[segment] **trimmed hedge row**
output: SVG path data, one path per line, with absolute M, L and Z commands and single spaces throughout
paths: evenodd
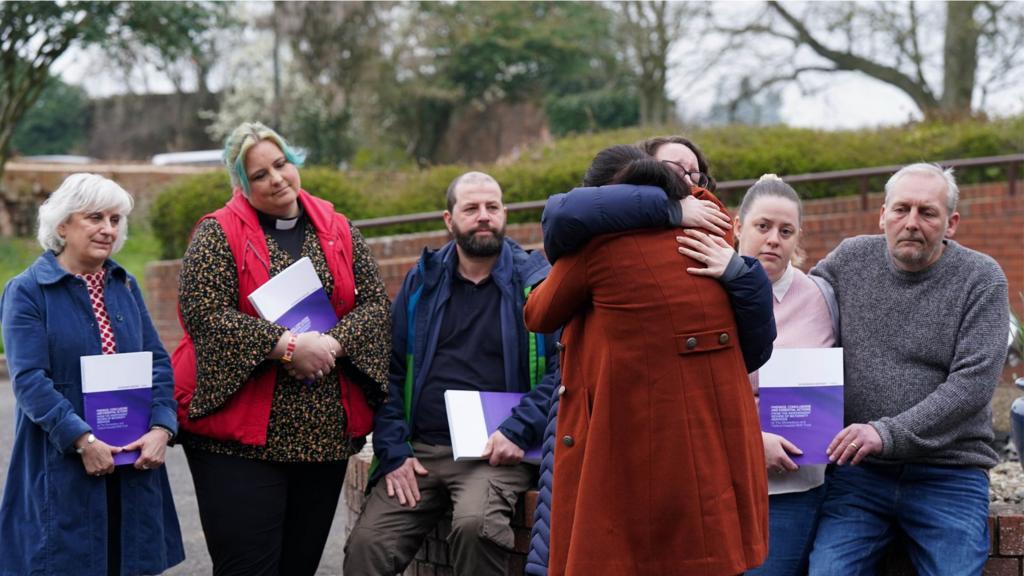
M 686 131 L 686 135 L 699 144 L 708 156 L 714 176 L 720 181 L 755 178 L 766 172 L 788 175 L 904 163 L 1009 154 L 1024 151 L 1024 116 L 1002 120 L 923 124 L 901 127 L 847 131 L 824 131 L 780 126 L 766 127 L 732 126 Z M 342 173 L 329 168 L 307 167 L 301 170 L 303 188 L 329 200 L 352 219 L 444 209 L 444 192 L 449 182 L 468 166 L 444 165 L 421 171 Z M 541 199 L 576 186 L 596 152 L 612 144 L 636 142 L 653 135 L 677 133 L 677 128 L 632 128 L 564 138 L 552 143 L 531 148 L 511 163 L 473 167 L 491 173 L 503 186 L 505 203 Z M 151 212 L 154 230 L 163 243 L 163 257 L 179 257 L 184 251 L 192 226 L 200 216 L 218 207 L 228 198 L 228 176 L 218 173 L 192 177 L 168 187 L 157 200 Z M 809 198 L 856 194 L 856 181 L 800 185 L 798 192 Z M 996 167 L 958 173 L 958 180 L 965 183 L 1005 179 L 1004 169 Z M 365 230 L 368 236 L 439 228 L 440 222 Z M 517 214 L 511 221 L 536 220 L 537 214 Z M 884 179 L 872 183 L 879 190 Z

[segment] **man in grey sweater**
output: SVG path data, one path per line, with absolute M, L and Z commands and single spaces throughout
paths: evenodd
M 988 471 L 998 460 L 989 444 L 993 437 L 990 400 L 1003 368 L 1008 317 L 1007 281 L 996 261 L 951 240 L 961 217 L 956 211 L 958 191 L 952 172 L 931 164 L 914 164 L 899 170 L 888 182 L 879 224 L 885 235 L 861 236 L 845 240 L 810 272 L 831 282 L 839 302 L 845 367 L 845 420 L 848 425 L 833 440 L 827 452 L 834 463 L 809 570 L 812 576 L 873 573 L 889 542 L 900 532 L 907 536 L 909 556 L 919 574 L 981 575 L 988 551 Z

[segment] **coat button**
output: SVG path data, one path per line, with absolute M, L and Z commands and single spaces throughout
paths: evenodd
M 559 396 L 563 396 L 566 390 L 566 389 L 564 385 L 560 385 L 557 390 L 558 397 Z
M 691 337 L 687 339 L 686 344 L 686 348 L 689 350 L 695 349 L 697 345 L 697 340 L 695 337 Z
M 557 351 L 561 352 L 562 351 L 565 349 L 565 345 L 561 342 L 560 341 L 556 343 L 556 347 Z
M 721 333 L 719 337 L 719 343 L 724 345 L 725 344 L 729 341 L 729 335 L 726 333 Z
M 574 445 L 574 441 L 573 437 L 569 435 L 565 435 L 562 439 L 562 442 L 565 446 L 570 447 Z

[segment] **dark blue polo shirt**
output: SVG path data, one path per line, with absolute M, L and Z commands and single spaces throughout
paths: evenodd
M 450 445 L 451 441 L 444 399 L 444 390 L 506 391 L 504 369 L 500 313 L 501 291 L 490 276 L 476 285 L 461 276 L 457 270 L 453 274 L 450 297 L 441 324 L 437 347 L 418 402 L 415 416 L 417 440 L 436 445 Z

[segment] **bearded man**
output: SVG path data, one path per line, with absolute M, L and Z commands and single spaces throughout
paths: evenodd
M 981 575 L 988 556 L 989 470 L 999 461 L 990 444 L 993 438 L 990 402 L 1005 360 L 1008 319 L 1007 279 L 994 259 L 952 241 L 961 217 L 956 211 L 959 192 L 951 171 L 932 164 L 913 164 L 900 169 L 888 181 L 879 223 L 884 234 L 846 239 L 810 272 L 831 282 L 839 304 L 845 376 L 845 420 L 848 425 L 834 438 L 828 450 L 833 463 L 810 565 L 811 576 L 874 573 L 888 543 L 902 535 L 912 562 L 920 575 Z
M 451 510 L 452 528 L 449 541 L 455 574 L 504 574 L 514 539 L 510 523 L 518 495 L 532 487 L 537 467 L 522 462 L 525 450 L 541 442 L 557 370 L 556 335 L 530 334 L 524 326 L 522 311 L 529 288 L 546 277 L 551 267 L 541 252 L 527 252 L 505 235 L 506 212 L 500 187 L 493 177 L 480 172 L 468 172 L 456 178 L 448 188 L 444 222 L 454 239 L 438 250 L 425 249 L 416 266 L 409 272 L 393 306 L 393 339 L 389 400 L 376 414 L 373 444 L 378 464 L 371 477 L 372 488 L 365 508 L 346 545 L 344 574 L 394 574 L 403 572 L 413 558 L 427 533 Z M 505 391 L 526 393 L 516 408 L 490 437 L 482 461 L 454 461 L 444 398 L 445 390 Z

